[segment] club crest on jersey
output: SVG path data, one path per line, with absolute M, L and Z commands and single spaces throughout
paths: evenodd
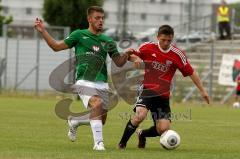
M 97 52 L 101 49 L 97 46 L 93 46 L 93 50 L 96 52 Z
M 101 45 L 104 47 L 106 44 L 106 42 L 101 42 Z
M 156 58 L 156 54 L 152 54 L 152 56 Z

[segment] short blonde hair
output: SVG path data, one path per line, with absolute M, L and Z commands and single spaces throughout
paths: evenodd
M 102 7 L 96 6 L 92 6 L 88 8 L 87 11 L 87 16 L 91 15 L 93 12 L 97 12 L 104 13 L 104 9 Z

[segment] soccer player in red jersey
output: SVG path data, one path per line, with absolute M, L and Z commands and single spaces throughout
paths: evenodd
M 236 89 L 235 102 L 238 102 L 239 103 L 240 89 L 240 75 L 238 75 L 236 79 L 236 83 L 237 83 Z
M 149 42 L 141 45 L 138 51 L 135 51 L 135 54 L 131 56 L 129 60 L 138 64 L 142 61 L 145 65 L 145 70 L 144 79 L 140 88 L 139 93 L 136 104 L 134 109 L 135 115 L 131 118 L 127 124 L 120 142 L 119 143 L 119 148 L 122 149 L 126 148 L 127 142 L 136 129 L 139 125 L 147 116 L 148 111 L 150 110 L 154 123 L 154 125 L 148 129 L 140 130 L 137 132 L 139 140 L 138 147 L 141 148 L 145 148 L 146 141 L 146 137 L 154 137 L 159 136 L 166 130 L 170 129 L 171 117 L 171 111 L 169 103 L 170 91 L 170 86 L 174 75 L 177 69 L 181 72 L 184 77 L 189 76 L 193 82 L 197 87 L 200 91 L 201 95 L 206 101 L 209 105 L 209 97 L 202 84 L 199 77 L 192 67 L 187 58 L 184 52 L 180 49 L 172 44 L 172 42 L 174 35 L 174 31 L 172 27 L 168 25 L 164 25 L 159 28 L 157 37 L 158 43 Z

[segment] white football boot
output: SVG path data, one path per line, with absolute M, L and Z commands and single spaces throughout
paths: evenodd
M 71 141 L 74 142 L 76 140 L 77 132 L 78 125 L 75 124 L 71 121 L 73 120 L 70 116 L 67 121 L 69 126 L 68 136 Z
M 105 150 L 105 149 L 104 145 L 102 141 L 101 141 L 97 143 L 96 142 L 93 148 L 93 150 L 97 150 L 100 151 Z

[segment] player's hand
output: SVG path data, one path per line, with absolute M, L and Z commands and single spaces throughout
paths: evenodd
M 209 103 L 210 105 L 210 98 L 207 92 L 206 91 L 202 91 L 204 92 L 201 92 L 201 96 L 204 98 L 208 105 Z
M 144 64 L 142 60 L 143 59 L 137 58 L 136 59 L 134 62 L 134 67 L 138 69 L 144 68 L 143 65 Z
M 34 25 L 34 26 L 36 29 L 37 30 L 41 33 L 44 31 L 45 31 L 45 27 L 42 20 L 40 18 L 36 18 Z
M 130 54 L 131 55 L 137 52 L 135 49 L 131 48 L 129 49 L 125 52 L 130 58 Z

